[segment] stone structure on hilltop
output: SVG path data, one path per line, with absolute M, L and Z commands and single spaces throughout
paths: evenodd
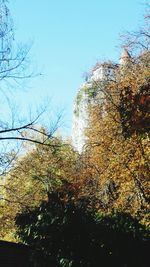
M 72 137 L 72 143 L 76 151 L 77 150 L 80 154 L 84 149 L 84 147 L 86 143 L 86 136 L 85 131 L 88 126 L 89 114 L 89 113 L 88 109 L 90 104 L 95 102 L 97 100 L 101 103 L 103 103 L 105 99 L 104 93 L 100 90 L 98 90 L 97 82 L 103 84 L 106 80 L 115 79 L 115 73 L 119 66 L 125 65 L 126 63 L 131 57 L 127 50 L 125 49 L 124 49 L 121 55 L 120 60 L 120 64 L 116 65 L 111 64 L 113 63 L 108 62 L 100 64 L 98 62 L 92 70 L 86 82 L 81 85 L 78 92 L 74 103 L 73 116 Z

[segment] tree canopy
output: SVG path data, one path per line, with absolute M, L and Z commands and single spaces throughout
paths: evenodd
M 149 243 L 148 238 L 148 232 L 145 231 L 144 226 L 140 225 L 136 219 L 134 219 L 129 215 L 120 213 L 112 215 L 94 214 L 94 210 L 89 210 L 86 205 L 88 200 L 84 199 L 76 204 L 70 199 L 66 203 L 64 191 L 59 190 L 50 194 L 48 202 L 43 202 L 38 208 L 24 210 L 23 213 L 17 216 L 16 221 L 18 228 L 18 233 L 24 242 L 32 247 L 33 252 L 32 256 L 33 266 L 71 266 L 96 266 L 105 265 L 106 267 L 111 265 L 121 267 L 125 266 L 132 267 L 136 266 L 143 267 L 147 264 Z

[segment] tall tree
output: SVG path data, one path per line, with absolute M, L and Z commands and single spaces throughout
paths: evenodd
M 150 193 L 149 189 L 150 183 L 150 128 L 150 60 L 149 43 L 150 39 L 149 32 L 149 12 L 146 16 L 146 28 L 128 36 L 127 43 L 130 49 L 132 45 L 132 54 L 136 55 L 128 59 L 122 66 L 116 67 L 116 71 L 114 79 L 109 79 L 103 82 L 95 82 L 93 86 L 97 86 L 97 93 L 102 91 L 105 96 L 105 102 L 98 99 L 91 104 L 90 113 L 89 129 L 87 131 L 87 149 L 84 156 L 86 160 L 85 165 L 85 175 L 89 184 L 88 190 L 90 190 L 91 181 L 94 184 L 97 196 L 99 199 L 99 208 L 103 208 L 107 210 L 114 209 L 119 209 L 129 211 L 133 214 L 139 216 L 148 224 L 150 223 L 149 213 L 150 197 Z M 141 48 L 140 50 L 137 50 L 137 46 Z M 133 35 L 135 38 L 133 41 Z
M 54 148 L 54 143 L 48 141 L 55 139 L 53 135 L 59 123 L 60 115 L 55 125 L 51 129 L 47 128 L 46 130 L 39 126 L 39 120 L 44 112 L 44 108 L 37 112 L 37 115 L 31 115 L 27 118 L 22 118 L 21 114 L 16 110 L 11 109 L 11 103 L 12 101 L 10 92 L 14 92 L 19 82 L 27 78 L 32 78 L 32 73 L 28 64 L 28 60 L 29 47 L 20 45 L 16 43 L 14 35 L 13 23 L 9 8 L 9 1 L 5 0 L 0 0 L 0 92 L 1 106 L 5 106 L 5 109 L 1 109 L 0 114 L 0 217 L 2 225 L 7 228 L 8 224 L 10 225 L 9 214 L 15 213 L 16 201 L 21 201 L 21 196 L 19 195 L 19 190 L 14 188 L 16 180 L 11 177 L 11 183 L 10 188 L 6 183 L 6 175 L 16 162 L 17 154 L 22 155 L 26 151 L 25 142 L 31 143 L 35 145 L 37 144 Z M 3 199 L 6 192 L 6 186 L 8 192 L 12 185 L 11 195 L 13 190 L 17 199 L 11 198 L 11 205 L 8 204 L 10 199 L 7 199 L 7 207 Z M 31 187 L 27 181 L 26 187 L 24 181 L 20 180 L 20 188 L 25 186 L 24 195 Z M 10 113 L 6 110 L 8 106 L 10 109 Z M 33 150 L 33 146 L 28 148 Z M 25 195 L 22 200 L 26 200 Z

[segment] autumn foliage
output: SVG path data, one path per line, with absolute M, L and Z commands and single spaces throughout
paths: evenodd
M 52 138 L 46 146 L 37 143 L 30 147 L 25 153 L 18 156 L 13 167 L 6 173 L 3 185 L 0 185 L 3 189 L 3 198 L 0 202 L 1 239 L 12 240 L 19 240 L 33 247 L 33 255 L 40 260 L 41 266 L 49 266 L 49 260 L 53 266 L 93 266 L 97 267 L 102 257 L 105 261 L 105 266 L 111 265 L 120 267 L 127 266 L 145 267 L 146 258 L 148 254 L 147 246 L 150 223 L 150 52 L 148 46 L 143 46 L 137 54 L 137 41 L 134 48 L 132 41 L 133 55 L 122 65 L 112 64 L 112 69 L 115 70 L 115 76 L 101 81 L 93 82 L 90 94 L 93 98 L 89 105 L 89 117 L 88 126 L 85 131 L 86 139 L 86 144 L 81 154 L 75 151 L 71 144 L 57 137 Z M 143 256 L 145 261 L 141 261 L 140 252 Z M 150 38 L 145 30 L 145 37 Z M 131 44 L 128 39 L 129 49 Z M 109 69 L 111 65 L 109 61 Z
M 107 81 L 103 87 L 106 97 L 106 102 L 100 105 L 96 103 L 90 107 L 90 116 L 89 127 L 87 130 L 87 135 L 88 139 L 85 154 L 87 161 L 87 173 L 90 165 L 91 173 L 90 178 L 97 188 L 95 194 L 100 201 L 99 209 L 103 208 L 107 211 L 116 210 L 127 211 L 141 219 L 147 224 L 149 224 L 149 208 L 150 164 L 150 142 L 149 138 L 150 122 L 150 100 L 149 96 L 150 90 L 149 78 L 150 74 L 149 62 L 149 51 L 143 56 L 139 57 L 133 61 L 127 62 L 127 64 L 119 69 L 115 81 Z M 100 82 L 96 84 L 101 89 Z

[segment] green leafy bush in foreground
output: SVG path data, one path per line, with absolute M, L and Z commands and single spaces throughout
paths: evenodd
M 128 214 L 118 213 L 111 215 L 96 214 L 92 211 L 87 209 L 86 200 L 75 203 L 71 200 L 65 201 L 60 193 L 61 192 L 54 192 L 49 195 L 49 202 L 43 202 L 38 208 L 24 210 L 22 214 L 17 214 L 16 223 L 18 227 L 18 234 L 21 240 L 32 247 L 32 266 L 45 267 L 81 267 L 96 267 L 100 266 L 105 267 L 111 266 L 120 267 L 147 267 L 148 257 L 148 250 L 150 243 L 148 236 L 149 232 L 140 224 Z

